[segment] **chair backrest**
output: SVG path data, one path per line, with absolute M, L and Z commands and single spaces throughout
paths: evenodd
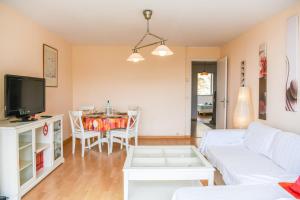
M 82 121 L 82 111 L 69 111 L 70 123 L 71 121 L 72 134 L 84 134 L 84 129 Z
M 138 134 L 138 128 L 140 116 L 140 111 L 139 109 L 137 110 L 129 110 L 128 113 L 128 119 L 126 132 L 130 134 Z

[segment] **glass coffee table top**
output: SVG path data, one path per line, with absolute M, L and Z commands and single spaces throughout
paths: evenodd
M 210 167 L 210 165 L 202 155 L 198 151 L 194 146 L 138 146 L 130 148 L 129 156 L 131 156 L 129 166 L 127 167 L 134 168 L 146 168 L 157 167 L 161 168 L 184 167 Z

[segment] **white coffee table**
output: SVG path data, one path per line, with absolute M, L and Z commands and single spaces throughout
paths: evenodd
M 195 147 L 190 145 L 185 146 L 134 146 L 130 148 L 123 168 L 124 178 L 124 200 L 128 200 L 129 190 L 129 181 L 193 181 L 208 180 L 208 185 L 214 185 L 214 172 L 215 170 L 211 165 Z

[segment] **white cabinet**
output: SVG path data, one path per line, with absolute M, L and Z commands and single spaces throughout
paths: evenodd
M 62 124 L 61 122 L 63 121 L 55 121 L 54 124 L 54 138 L 53 142 L 54 148 L 54 162 L 56 162 L 60 160 L 60 158 L 62 158 L 63 141 L 62 140 Z
M 18 200 L 57 167 L 64 162 L 63 153 L 63 126 L 62 128 L 63 120 L 63 115 L 58 115 L 46 119 L 42 119 L 32 122 L 22 122 L 12 123 L 8 121 L 1 121 L 0 124 L 0 195 L 7 196 L 11 200 Z M 46 125 L 48 128 L 48 132 L 44 132 Z

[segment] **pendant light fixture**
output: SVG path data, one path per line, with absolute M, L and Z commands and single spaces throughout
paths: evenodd
M 160 45 L 153 50 L 152 53 L 154 55 L 162 56 L 166 56 L 173 55 L 173 52 L 167 47 L 163 41 L 161 43 L 161 45 Z
M 204 71 L 200 73 L 202 76 L 207 76 L 208 74 L 208 72 L 206 71 Z
M 206 66 L 205 64 L 204 69 L 200 74 L 203 76 L 207 76 L 208 74 L 207 69 L 206 71 Z
M 141 54 L 136 51 L 138 50 L 134 50 L 132 54 L 128 57 L 127 61 L 136 62 L 143 61 L 144 59 L 141 55 Z
M 167 56 L 175 54 L 165 45 L 166 39 L 165 39 L 154 34 L 150 32 L 149 27 L 149 21 L 151 18 L 152 14 L 152 10 L 144 10 L 143 13 L 144 16 L 147 21 L 147 28 L 146 32 L 140 40 L 134 47 L 133 49 L 133 53 L 128 57 L 127 61 L 136 62 L 143 61 L 144 59 L 140 53 L 138 53 L 138 50 L 149 46 L 160 44 L 159 46 L 155 48 L 152 52 L 152 55 L 163 56 Z M 159 41 L 157 41 L 152 43 L 142 45 L 142 43 L 148 35 L 154 38 Z

